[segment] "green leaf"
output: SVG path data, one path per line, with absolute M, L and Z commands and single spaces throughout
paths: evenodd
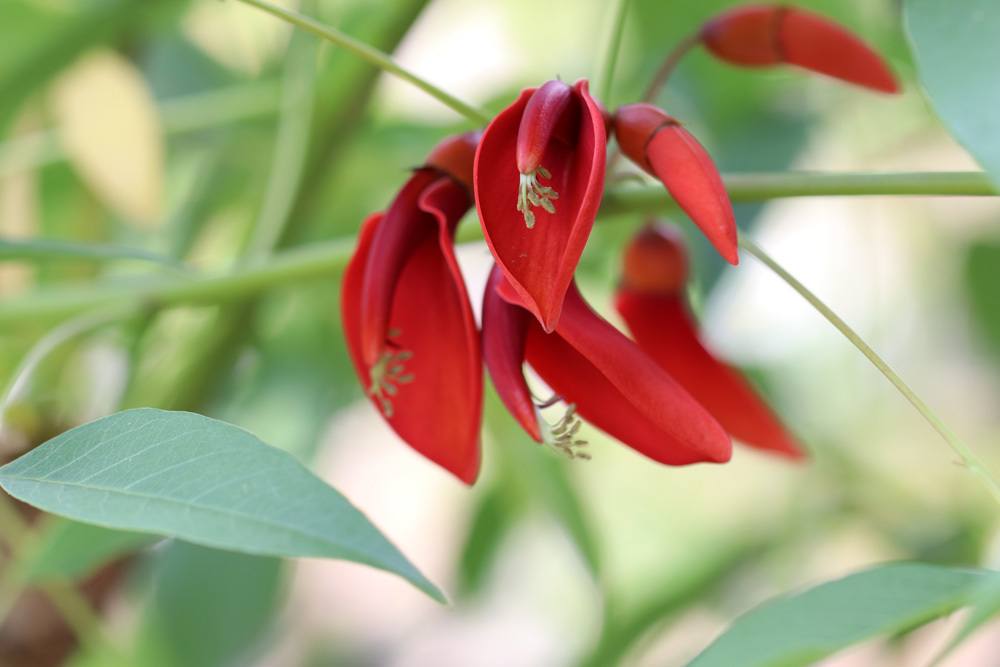
M 1000 115 L 996 112 L 1000 105 L 1000 88 L 997 84 L 997 65 L 1000 61 L 1000 5 L 996 0 L 907 0 L 905 4 L 906 26 L 921 80 L 935 109 L 952 133 L 990 174 L 995 184 L 1000 184 Z
M 969 309 L 974 323 L 981 337 L 1000 361 L 1000 292 L 997 288 L 1000 283 L 1000 243 L 986 241 L 974 243 L 968 250 L 964 262 L 964 279 Z
M 252 664 L 254 655 L 264 643 L 282 593 L 282 563 L 280 559 L 220 551 L 174 541 L 157 560 L 154 591 L 143 618 L 136 655 L 131 663 L 148 667 L 209 667 Z
M 466 598 L 480 592 L 486 581 L 505 539 L 519 517 L 518 509 L 506 489 L 495 483 L 481 495 L 472 514 L 459 561 L 457 574 L 459 594 Z
M 798 594 L 773 600 L 741 616 L 718 638 L 690 663 L 689 667 L 730 667 L 737 664 L 743 667 L 792 667 L 811 664 L 849 645 L 882 635 L 893 634 L 908 630 L 950 613 L 967 604 L 970 596 L 988 574 L 983 571 L 950 568 L 913 563 L 895 563 L 881 566 L 820 585 Z
M 122 412 L 67 431 L 0 469 L 0 486 L 16 498 L 50 512 L 105 527 L 171 536 L 207 546 L 260 555 L 339 558 L 369 565 L 400 575 L 439 601 L 444 596 L 341 494 L 321 481 L 290 455 L 267 445 L 249 433 L 232 425 L 195 414 L 142 408 Z
M 86 576 L 105 563 L 117 557 L 149 545 L 158 538 L 144 533 L 117 530 L 56 518 L 47 524 L 33 552 L 33 556 L 22 565 L 21 575 L 26 582 L 36 582 L 54 579 L 74 579 Z
M 969 616 L 959 631 L 937 657 L 933 664 L 937 665 L 959 645 L 982 625 L 1000 614 L 1000 574 L 994 574 L 987 577 L 972 594 L 969 602 L 972 608 Z

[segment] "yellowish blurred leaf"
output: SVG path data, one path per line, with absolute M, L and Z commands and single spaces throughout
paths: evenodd
M 137 69 L 125 59 L 110 51 L 101 51 L 85 57 L 58 80 L 53 89 L 53 103 L 61 139 L 72 162 L 99 198 L 128 221 L 144 227 L 152 226 L 160 222 L 163 200 L 163 167 L 164 153 L 162 128 L 151 93 Z
M 253 75 L 258 75 L 264 65 L 285 49 L 292 29 L 288 24 L 254 8 L 231 2 L 206 2 L 197 4 L 187 13 L 184 23 L 184 31 L 196 45 L 211 57 L 227 67 Z M 290 9 L 297 9 L 298 0 L 272 0 L 274 4 Z

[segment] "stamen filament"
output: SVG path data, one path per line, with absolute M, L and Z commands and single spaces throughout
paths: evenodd
M 539 178 L 550 179 L 551 175 L 549 171 L 540 165 L 537 169 L 528 173 L 520 173 L 517 207 L 518 211 L 522 213 L 527 228 L 532 229 L 535 224 L 535 215 L 531 208 L 540 207 L 550 214 L 555 214 L 555 207 L 552 202 L 560 197 L 552 187 L 544 186 L 539 182 Z

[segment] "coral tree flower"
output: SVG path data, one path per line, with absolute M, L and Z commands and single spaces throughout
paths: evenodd
M 563 312 L 556 330 L 549 335 L 517 301 L 518 297 L 499 268 L 494 267 L 485 290 L 483 306 L 483 355 L 495 387 L 510 412 L 536 441 L 545 441 L 572 455 L 583 442 L 576 440 L 579 423 L 576 414 L 637 451 L 663 464 L 680 465 L 701 462 L 725 462 L 731 457 L 731 443 L 723 428 L 700 404 L 639 347 L 592 310 L 572 283 L 567 292 Z M 539 418 L 536 403 L 522 372 L 525 360 L 569 408 L 568 414 L 552 428 Z
M 803 456 L 802 450 L 774 414 L 737 371 L 716 359 L 701 341 L 686 300 L 684 290 L 688 272 L 687 258 L 680 235 L 669 227 L 649 226 L 635 237 L 625 253 L 623 278 L 616 296 L 616 305 L 638 345 L 653 358 L 718 420 L 734 438 L 749 445 L 795 458 Z
M 705 24 L 700 33 L 700 40 L 713 55 L 731 64 L 747 67 L 763 67 L 786 63 L 885 93 L 897 93 L 899 87 L 894 75 L 880 56 L 858 38 L 841 26 L 817 14 L 794 7 L 761 4 L 738 7 L 724 12 Z
M 517 100 L 493 120 L 484 133 L 475 158 L 475 199 L 484 235 L 497 263 L 521 301 L 548 332 L 558 323 L 565 295 L 595 219 L 603 193 L 606 153 L 606 131 L 602 108 L 590 95 L 586 80 L 571 86 L 553 79 L 537 89 L 525 89 Z
M 401 189 L 387 211 L 368 217 L 361 230 L 357 248 L 346 270 L 342 288 L 342 318 L 351 359 L 365 391 L 397 434 L 416 450 L 470 485 L 475 480 L 479 470 L 479 436 L 482 408 L 482 374 L 479 336 L 464 283 L 454 254 L 453 238 L 456 225 L 472 204 L 471 177 L 477 134 L 472 133 L 444 140 Z
M 621 107 L 615 114 L 614 123 L 616 138 L 623 154 L 646 171 L 660 180 L 677 203 L 700 229 L 723 257 L 732 264 L 738 264 L 737 228 L 731 203 L 720 176 L 709 155 L 696 139 L 673 118 L 653 105 L 638 103 Z

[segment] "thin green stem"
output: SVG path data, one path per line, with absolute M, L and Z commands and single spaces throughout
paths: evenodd
M 399 64 L 388 55 L 365 43 L 307 16 L 282 8 L 264 0 L 239 0 L 346 49 L 384 71 L 410 83 L 433 97 L 477 125 L 486 125 L 492 117 L 484 111 L 463 101 L 441 89 Z
M 183 264 L 174 258 L 156 254 L 140 249 L 107 244 L 69 242 L 56 239 L 33 238 L 19 239 L 8 239 L 0 238 L 0 262 L 11 260 L 26 261 L 77 261 L 81 260 L 97 262 L 127 260 L 147 262 L 178 270 L 183 269 Z
M 42 289 L 0 302 L 0 330 L 14 324 L 49 322 L 105 307 L 158 307 L 232 302 L 283 285 L 335 276 L 345 267 L 355 244 L 355 238 L 345 238 L 282 252 L 257 265 L 239 267 L 229 273 L 176 277 L 157 276 L 107 284 Z M 966 195 L 990 196 L 998 194 L 983 173 L 975 172 L 940 173 L 834 174 L 806 173 L 728 175 L 724 179 L 732 199 L 738 202 L 760 201 L 782 197 L 818 195 L 833 196 L 900 194 L 935 196 Z M 664 211 L 673 204 L 660 185 L 655 186 L 611 188 L 605 195 L 601 215 L 614 215 L 632 212 Z M 467 224 L 459 229 L 459 242 L 480 239 L 479 226 Z
M 608 105 L 610 98 L 614 76 L 624 28 L 625 16 L 627 12 L 628 0 L 614 0 L 611 4 L 609 12 L 610 19 L 607 24 L 607 28 L 604 38 L 603 47 L 599 52 L 600 59 L 596 68 L 594 90 L 599 100 Z
M 6 413 L 15 400 L 26 391 L 35 372 L 42 362 L 57 349 L 74 338 L 106 324 L 120 320 L 133 312 L 130 307 L 116 307 L 105 311 L 89 313 L 63 323 L 49 332 L 35 343 L 15 370 L 5 391 L 0 396 L 0 433 L 4 431 Z
M 679 63 L 690 50 L 700 42 L 698 34 L 692 34 L 681 40 L 667 56 L 657 71 L 643 96 L 642 101 L 648 103 L 655 101 Z
M 748 239 L 742 237 L 739 245 L 760 261 L 791 287 L 827 320 L 865 356 L 895 387 L 911 404 L 959 457 L 963 465 L 971 471 L 984 485 L 997 503 L 1000 503 L 1000 485 L 992 476 L 982 461 L 862 338 L 828 306 L 758 246 Z

